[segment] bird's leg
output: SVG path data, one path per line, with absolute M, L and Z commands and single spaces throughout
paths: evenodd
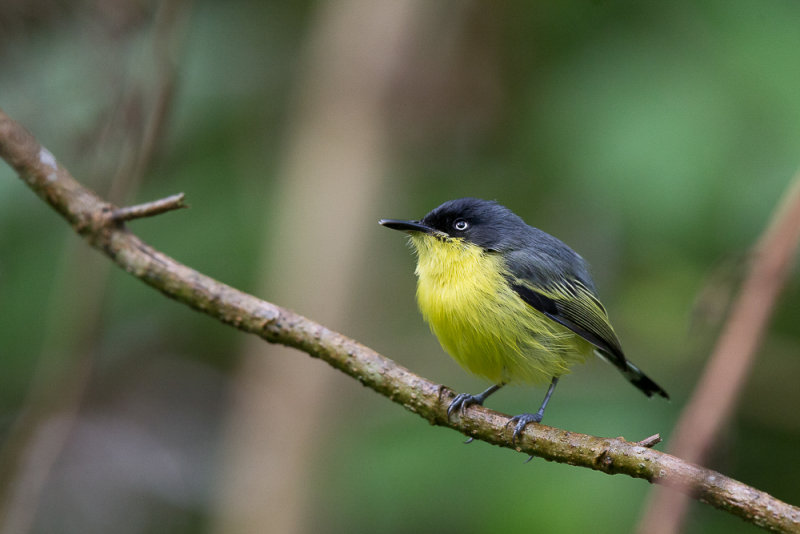
M 486 398 L 501 388 L 505 384 L 497 384 L 488 388 L 478 395 L 473 395 L 465 393 L 458 394 L 450 404 L 447 411 L 448 419 L 452 413 L 457 410 L 463 415 L 468 407 L 475 404 L 482 405 Z
M 473 395 L 465 393 L 458 394 L 450 404 L 447 411 L 448 419 L 452 412 L 458 410 L 462 416 L 468 407 L 475 404 L 482 405 L 486 398 L 501 388 L 505 384 L 497 384 L 488 388 L 478 395 Z M 472 442 L 474 438 L 470 437 L 463 443 L 468 444 Z
M 550 385 L 542 403 L 539 409 L 535 414 L 525 413 L 512 417 L 506 425 L 514 424 L 514 431 L 512 435 L 512 445 L 515 445 L 518 436 L 529 423 L 537 423 L 541 422 L 546 407 L 558 382 L 558 377 L 553 377 Z

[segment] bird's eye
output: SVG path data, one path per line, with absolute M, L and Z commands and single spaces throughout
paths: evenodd
M 453 226 L 456 230 L 460 231 L 464 231 L 465 230 L 469 227 L 469 223 L 466 220 L 462 219 L 456 219 L 458 220 L 454 221 Z

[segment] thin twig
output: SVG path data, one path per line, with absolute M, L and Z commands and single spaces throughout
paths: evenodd
M 781 532 L 800 532 L 800 509 L 723 475 L 664 453 L 617 438 L 603 438 L 574 433 L 540 424 L 528 426 L 513 445 L 506 429 L 510 417 L 479 406 L 471 406 L 464 415 L 448 418 L 447 407 L 456 394 L 450 389 L 431 382 L 359 343 L 295 313 L 232 288 L 183 265 L 144 243 L 135 235 L 117 225 L 109 225 L 102 214 L 109 204 L 75 181 L 27 131 L 0 111 L 0 155 L 13 167 L 24 182 L 63 216 L 91 245 L 100 250 L 126 271 L 172 298 L 241 330 L 258 335 L 267 341 L 296 348 L 318 358 L 436 425 L 452 428 L 470 437 L 546 459 L 614 474 L 622 474 L 669 486 L 762 527 Z
M 179 193 L 165 198 L 141 204 L 116 209 L 112 211 L 110 218 L 117 222 L 127 221 L 139 218 L 150 217 L 166 212 L 183 208 L 188 208 L 188 205 L 184 203 L 184 193 Z
M 653 447 L 662 441 L 660 434 L 655 434 L 636 443 L 637 445 L 648 448 L 652 448 Z

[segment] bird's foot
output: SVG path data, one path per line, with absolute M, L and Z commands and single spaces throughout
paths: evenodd
M 464 415 L 467 408 L 473 405 L 482 405 L 485 399 L 484 395 L 473 395 L 465 393 L 461 393 L 456 396 L 449 406 L 447 412 L 448 419 L 457 409 L 460 415 Z
M 512 445 L 516 446 L 516 441 L 519 435 L 529 423 L 540 423 L 543 417 L 543 413 L 538 412 L 534 414 L 530 413 L 524 413 L 513 417 L 507 422 L 506 427 L 513 424 L 514 428 L 511 441 Z

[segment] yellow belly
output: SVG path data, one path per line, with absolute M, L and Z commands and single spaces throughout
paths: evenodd
M 417 274 L 418 278 L 417 299 L 420 310 L 444 349 L 465 369 L 494 383 L 542 383 L 568 372 L 572 364 L 584 361 L 593 351 L 592 346 L 573 332 L 548 318 L 522 300 L 506 281 L 507 268 L 500 254 L 483 251 L 480 247 L 455 239 L 444 240 L 429 235 L 419 234 L 411 237 L 418 254 Z

